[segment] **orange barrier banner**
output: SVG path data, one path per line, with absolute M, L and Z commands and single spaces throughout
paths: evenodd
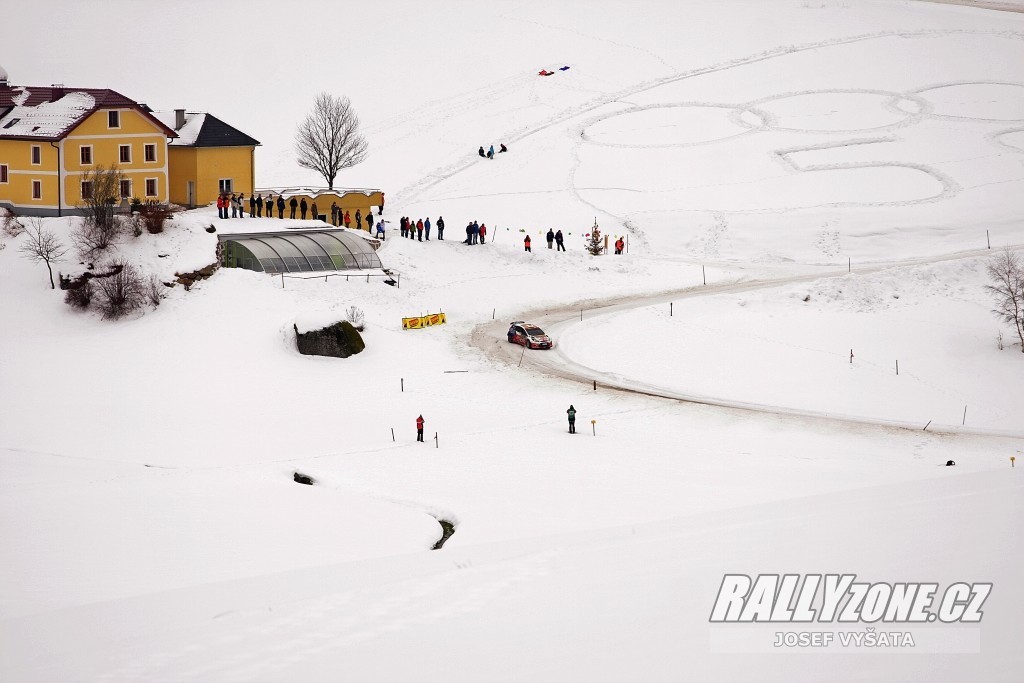
M 424 327 L 443 324 L 446 323 L 446 317 L 444 313 L 430 314 L 425 316 L 411 317 L 405 317 L 402 319 L 403 329 L 420 329 Z

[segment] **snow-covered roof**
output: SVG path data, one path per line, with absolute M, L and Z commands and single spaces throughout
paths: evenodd
M 219 147 L 238 146 L 260 146 L 259 141 L 210 114 L 201 112 L 183 112 L 184 122 L 179 129 L 177 111 L 158 111 L 152 113 L 160 122 L 176 131 L 179 137 L 170 143 L 173 146 Z
M 322 187 L 266 187 L 262 188 L 257 188 L 253 191 L 258 194 L 272 193 L 276 196 L 281 195 L 287 198 L 294 196 L 304 196 L 315 199 L 323 195 L 336 196 L 343 196 L 347 194 L 363 194 L 368 197 L 375 193 L 381 192 L 381 190 L 376 188 L 336 188 L 330 189 Z
M 30 137 L 49 138 L 61 135 L 95 108 L 96 102 L 94 97 L 84 92 L 69 92 L 55 101 L 43 103 L 33 106 L 23 104 L 30 94 L 27 90 L 22 89 L 20 94 L 12 96 L 12 100 L 15 104 L 0 120 L 0 137 Z

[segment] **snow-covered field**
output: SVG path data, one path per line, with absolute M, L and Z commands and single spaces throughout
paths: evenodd
M 391 225 L 380 259 L 402 275 L 400 289 L 357 279 L 295 280 L 225 270 L 127 321 L 71 311 L 47 282 L 45 268 L 19 257 L 20 238 L 5 237 L 0 264 L 0 679 L 16 681 L 285 681 L 1018 680 L 1024 661 L 1017 639 L 1024 594 L 1017 577 L 1024 488 L 1010 457 L 1024 458 L 1024 357 L 1013 333 L 992 315 L 984 267 L 997 248 L 1024 245 L 1024 14 L 928 2 L 653 1 L 630 3 L 377 3 L 367 24 L 315 54 L 303 25 L 349 25 L 341 5 L 309 2 L 288 10 L 294 29 L 279 28 L 273 3 L 217 3 L 228 23 L 201 20 L 209 5 L 177 2 L 162 6 L 164 39 L 138 49 L 144 59 L 110 74 L 105 47 L 71 40 L 104 20 L 85 5 L 65 2 L 44 50 L 32 37 L 54 4 L 18 8 L 3 63 L 14 82 L 114 88 L 155 108 L 206 109 L 264 142 L 257 154 L 258 185 L 319 183 L 291 161 L 291 130 L 320 89 L 350 96 L 363 121 L 371 158 L 339 178 L 341 185 L 384 188 Z M 773 625 L 708 624 L 723 574 L 851 573 L 868 582 L 993 582 L 981 624 L 921 625 L 913 652 L 771 652 Z M 180 213 L 165 234 L 126 238 L 116 250 L 162 281 L 213 261 L 215 210 Z M 366 312 L 365 352 L 343 360 L 300 356 L 294 348 L 293 324 L 342 318 L 350 305 Z M 555 337 L 555 351 L 525 351 L 504 341 L 509 320 L 537 321 Z M 398 216 L 446 218 L 446 240 L 421 242 L 396 238 Z M 628 254 L 591 257 L 582 245 L 595 220 L 605 234 L 628 236 Z M 445 326 L 402 332 L 401 317 L 441 311 Z M 463 225 L 476 218 L 492 230 L 486 246 L 462 246 Z M 110 2 L 131 26 L 154 10 L 146 3 Z M 216 77 L 206 45 L 244 65 Z M 566 232 L 567 253 L 545 248 L 548 227 Z M 502 142 L 511 150 L 488 162 L 475 149 Z M 438 552 L 439 518 L 455 523 L 455 533 Z M 565 409 L 576 406 L 579 435 L 567 435 Z M 67 240 L 71 221 L 49 218 L 45 224 Z M 426 418 L 427 443 L 416 443 L 414 419 Z M 294 483 L 296 470 L 317 479 L 313 487 Z M 966 638 L 966 649 L 936 645 Z M 80 273 L 76 258 L 58 268 Z

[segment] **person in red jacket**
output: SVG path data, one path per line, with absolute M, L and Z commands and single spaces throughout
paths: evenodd
M 422 219 L 418 219 L 416 223 L 416 228 L 418 241 L 423 241 L 423 235 L 424 225 Z
M 349 228 L 351 223 L 351 219 L 349 211 L 346 210 L 343 217 L 343 223 L 346 228 Z
M 487 229 L 485 224 L 481 224 L 479 231 L 480 244 L 484 244 L 486 237 L 487 233 Z
M 219 194 L 216 203 L 218 211 L 218 218 L 220 219 L 224 218 L 224 194 Z
M 622 237 L 620 237 L 614 242 L 615 252 L 616 255 L 620 255 L 623 253 L 624 245 L 624 241 Z
M 531 239 L 529 235 L 526 235 L 524 242 L 525 251 L 527 252 L 531 252 L 532 254 L 531 245 Z
M 418 415 L 420 416 L 416 419 L 417 435 L 417 442 L 424 442 L 423 433 L 424 423 L 424 419 L 422 415 Z

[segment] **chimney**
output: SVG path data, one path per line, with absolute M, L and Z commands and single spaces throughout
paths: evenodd
M 51 84 L 51 101 L 56 101 L 62 98 L 65 94 L 65 88 L 63 84 Z
M 175 109 L 175 123 L 174 130 L 180 130 L 184 126 L 186 121 L 185 114 L 185 109 Z

